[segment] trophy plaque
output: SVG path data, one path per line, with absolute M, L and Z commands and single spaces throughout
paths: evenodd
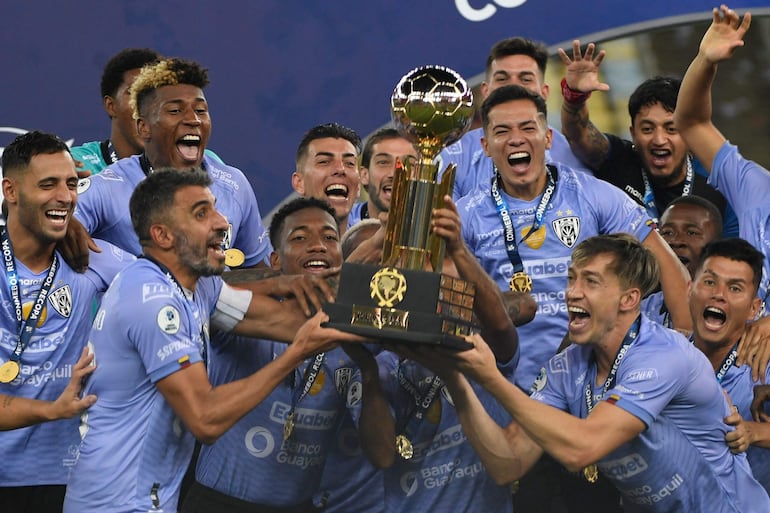
M 473 96 L 467 84 L 459 74 L 449 68 L 438 66 L 425 66 L 410 71 L 398 83 L 391 98 L 391 112 L 394 124 L 403 137 L 412 142 L 418 151 L 419 159 L 396 167 L 381 265 L 346 263 L 342 266 L 337 302 L 323 306 L 330 318 L 327 326 L 392 343 L 414 343 L 439 345 L 459 349 L 471 348 L 462 336 L 476 332 L 473 315 L 475 284 L 441 273 L 445 249 L 444 240 L 430 232 L 432 209 L 443 207 L 443 196 L 452 194 L 456 165 L 450 164 L 438 183 L 438 166 L 434 161 L 443 148 L 459 139 L 469 129 L 473 115 Z

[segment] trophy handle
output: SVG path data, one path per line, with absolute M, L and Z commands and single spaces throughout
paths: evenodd
M 450 163 L 445 170 L 438 188 L 437 187 L 434 199 L 434 208 L 444 208 L 444 195 L 452 195 L 457 165 L 454 163 Z M 431 264 L 433 268 L 434 272 L 441 272 L 443 267 L 443 262 L 445 255 L 445 243 L 444 239 L 431 233 L 429 245 Z

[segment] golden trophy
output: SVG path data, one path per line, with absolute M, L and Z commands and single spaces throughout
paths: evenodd
M 401 134 L 415 145 L 420 158 L 396 168 L 381 265 L 345 263 L 342 267 L 337 301 L 324 307 L 330 318 L 329 325 L 339 329 L 386 341 L 435 344 L 461 349 L 471 347 L 463 338 L 474 330 L 473 316 L 474 284 L 441 273 L 445 250 L 443 239 L 430 233 L 430 222 L 433 209 L 442 207 L 444 195 L 452 195 L 456 165 L 450 164 L 438 183 L 438 166 L 434 161 L 443 148 L 459 139 L 469 129 L 473 116 L 473 96 L 465 80 L 453 70 L 440 66 L 425 66 L 410 71 L 397 84 L 391 98 L 391 113 L 394 124 Z

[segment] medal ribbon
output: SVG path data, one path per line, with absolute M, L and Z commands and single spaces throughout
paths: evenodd
M 491 194 L 503 226 L 504 232 L 504 240 L 507 254 L 510 261 L 513 266 L 513 275 L 524 270 L 523 262 L 519 252 L 512 220 L 508 208 L 507 204 L 499 190 L 498 182 L 501 178 L 499 171 L 495 167 L 495 174 L 492 180 L 491 189 Z M 522 238 L 521 242 L 523 242 L 541 227 L 545 213 L 555 190 L 555 181 L 549 167 L 545 167 L 548 179 L 545 189 L 539 200 L 534 216 L 532 225 L 528 233 Z
M 287 419 L 293 418 L 297 406 L 308 393 L 309 393 L 319 374 L 325 358 L 325 353 L 322 352 L 316 355 L 311 365 L 306 368 L 303 377 L 303 387 L 293 390 L 291 407 L 289 412 L 287 415 Z
M 153 258 L 147 255 L 140 255 L 139 258 L 143 258 L 151 262 L 159 268 L 163 272 L 170 283 L 176 294 L 178 294 L 186 307 L 185 311 L 192 326 L 198 325 L 200 331 L 201 345 L 201 355 L 205 366 L 207 366 L 207 356 L 208 334 L 204 328 L 204 323 L 202 319 L 196 320 L 193 310 L 194 303 L 187 297 L 182 286 L 167 267 Z
M 737 342 L 733 347 L 730 352 L 725 358 L 722 363 L 715 375 L 718 382 L 721 384 L 725 376 L 730 369 L 734 364 L 737 358 L 738 354 L 737 349 L 738 345 Z
M 52 286 L 58 266 L 58 256 L 54 253 L 51 264 L 27 319 L 23 320 L 23 310 L 20 293 L 18 274 L 16 269 L 12 246 L 7 231 L 3 229 L 1 237 L 2 250 L 7 279 L 9 285 L 19 332 L 19 338 L 10 359 L 18 363 L 23 352 L 35 331 L 46 300 Z
M 657 224 L 659 221 L 659 216 L 660 214 L 656 204 L 653 190 L 649 178 L 643 169 L 641 173 L 644 185 L 644 206 L 649 217 Z M 691 194 L 694 178 L 694 172 L 690 156 L 687 154 L 686 161 L 686 175 L 681 196 L 687 196 Z
M 614 386 L 618 369 L 630 346 L 634 343 L 639 331 L 641 320 L 641 315 L 634 322 L 627 332 L 617 353 L 605 383 L 599 400 L 603 399 L 606 392 Z M 590 414 L 594 405 L 593 400 L 592 381 L 587 374 L 585 393 L 585 397 L 588 414 Z M 592 362 L 595 364 L 595 360 Z
M 413 397 L 415 404 L 415 408 L 405 423 L 405 427 L 401 431 L 410 442 L 416 433 L 427 411 L 431 406 L 443 384 L 440 378 L 436 375 L 433 376 L 429 389 L 425 395 L 421 396 L 418 390 L 405 376 L 400 361 L 397 373 L 399 384 Z

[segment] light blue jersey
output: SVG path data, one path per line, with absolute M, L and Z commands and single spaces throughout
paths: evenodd
M 114 276 L 135 257 L 103 241 L 95 241 L 102 249 L 101 253 L 91 253 L 89 268 L 84 274 L 77 273 L 58 255 L 58 267 L 35 332 L 21 355 L 19 376 L 12 382 L 0 385 L 0 393 L 13 396 L 52 401 L 62 393 L 72 374 L 72 367 L 77 361 L 86 343 L 91 323 L 91 311 L 94 298 L 104 292 Z M 0 451 L 3 455 L 3 462 L 0 466 L 0 486 L 64 485 L 76 458 L 79 441 L 78 418 L 38 424 L 30 427 L 0 433 Z M 6 272 L 2 274 L 0 292 L 2 311 L 0 318 L 0 362 L 8 361 L 19 339 L 19 328 Z M 24 312 L 29 312 L 48 273 L 48 269 L 38 274 L 33 273 L 22 263 L 14 259 L 20 287 L 20 297 Z
M 743 419 L 747 421 L 754 421 L 750 409 L 753 398 L 753 387 L 762 383 L 752 381 L 752 368 L 748 365 L 737 367 L 733 365 L 725 375 L 721 383 L 723 388 L 727 391 L 734 406 L 736 406 Z M 770 492 L 770 449 L 751 446 L 746 453 L 754 476 L 769 494 Z M 765 378 L 764 383 L 770 383 L 770 366 L 765 370 Z M 765 412 L 770 414 L 770 406 L 765 402 Z
M 758 294 L 760 298 L 767 299 L 768 291 L 770 287 L 770 203 L 766 197 L 770 189 L 770 172 L 755 162 L 743 158 L 737 147 L 725 141 L 714 159 L 708 183 L 723 194 L 738 216 L 739 228 L 739 236 L 751 243 L 754 247 L 765 255 L 762 278 Z M 764 314 L 768 313 L 767 305 Z
M 509 512 L 513 509 L 510 485 L 496 485 L 465 436 L 451 398 L 443 385 L 410 438 L 415 453 L 411 459 L 406 460 L 397 455 L 394 464 L 384 471 L 385 491 L 385 511 L 389 513 L 433 511 L 440 512 L 448 511 Z M 393 410 L 397 434 L 403 434 L 414 415 L 417 398 L 400 383 L 399 373 L 423 399 L 433 384 L 434 375 L 419 365 L 408 360 L 399 362 L 399 357 L 389 352 L 382 352 L 377 357 L 382 388 Z M 512 420 L 506 410 L 480 386 L 472 382 L 473 389 L 492 418 L 501 426 L 505 426 Z M 501 372 L 511 381 L 518 359 L 518 355 L 500 368 Z M 360 372 L 355 379 L 360 381 Z
M 555 191 L 545 212 L 542 225 L 538 231 L 518 246 L 525 270 L 532 280 L 532 295 L 538 306 L 534 320 L 517 329 L 521 346 L 521 359 L 515 377 L 516 384 L 527 392 L 543 364 L 555 353 L 565 335 L 568 318 L 565 297 L 567 274 L 573 248 L 582 241 L 598 234 L 626 232 L 643 241 L 652 230 L 651 221 L 643 209 L 616 187 L 590 176 L 559 165 L 556 180 Z M 479 189 L 457 202 L 462 222 L 462 235 L 471 252 L 478 258 L 482 266 L 502 290 L 508 290 L 513 268 L 505 249 L 503 226 L 489 190 Z M 501 190 L 501 195 L 507 203 L 518 243 L 530 229 L 539 200 L 525 201 L 509 196 Z
M 665 306 L 662 290 L 657 292 L 653 293 L 643 299 L 641 307 L 642 313 L 651 320 L 658 323 L 667 328 L 673 328 L 670 314 Z
M 349 214 L 347 226 L 348 229 L 368 217 L 368 211 L 363 207 L 367 207 L 368 203 L 365 201 L 359 201 L 361 202 L 354 203 Z M 365 218 L 361 216 L 366 210 L 367 214 Z
M 221 277 L 201 278 L 191 299 L 185 297 L 157 265 L 142 258 L 125 269 L 109 288 L 97 313 L 89 339 L 94 351 L 97 368 L 90 378 L 85 392 L 97 395 L 98 401 L 82 418 L 80 453 L 67 488 L 64 507 L 65 513 L 147 513 L 152 506 L 151 491 L 156 490 L 161 508 L 167 512 L 176 511 L 180 483 L 193 453 L 194 439 L 155 386 L 158 381 L 192 364 L 202 361 L 209 316 L 216 304 L 222 285 Z
M 337 431 L 342 414 L 346 412 L 347 388 L 352 378 L 353 368 L 351 361 L 342 349 L 336 349 L 326 354 L 318 375 L 307 394 L 300 399 L 305 372 L 315 359 L 310 358 L 279 385 L 256 407 L 236 423 L 213 444 L 202 447 L 196 470 L 196 481 L 223 494 L 248 502 L 279 507 L 293 506 L 308 501 L 318 488 L 327 452 Z M 214 386 L 247 377 L 282 354 L 287 348 L 287 344 L 230 335 L 213 339 L 209 371 L 211 381 Z M 297 401 L 294 412 L 294 428 L 289 439 L 284 441 L 284 426 L 295 396 Z
M 494 165 L 492 159 L 486 155 L 482 146 L 483 128 L 478 128 L 468 132 L 459 140 L 453 144 L 446 147 L 439 155 L 439 175 L 442 176 L 449 163 L 457 163 L 453 195 L 455 201 L 479 188 L 489 190 L 494 171 Z M 574 156 L 564 135 L 556 129 L 552 129 L 553 133 L 552 147 L 546 151 L 546 163 L 561 163 L 573 169 L 590 175 L 594 174 Z
M 129 209 L 130 198 L 137 184 L 145 178 L 139 156 L 133 156 L 119 161 L 94 177 L 82 179 L 78 185 L 79 200 L 74 215 L 92 236 L 102 238 L 136 255 L 141 255 L 141 247 L 130 220 Z M 226 249 L 232 247 L 241 250 L 245 256 L 244 267 L 254 266 L 260 262 L 268 263 L 272 249 L 267 231 L 263 225 L 253 189 L 241 171 L 205 156 L 202 163 L 212 180 L 211 191 L 217 200 L 216 207 L 228 220 L 229 228 L 224 244 Z
M 643 316 L 638 336 L 621 361 L 614 386 L 604 393 L 600 386 L 593 386 L 593 401 L 607 401 L 637 417 L 647 428 L 635 438 L 619 447 L 598 462 L 599 470 L 621 491 L 625 513 L 755 512 L 770 512 L 770 500 L 761 485 L 753 478 L 745 455 L 732 455 L 723 439 L 729 427 L 722 421 L 730 412 L 722 390 L 714 377 L 713 369 L 706 357 L 680 334 L 664 328 Z M 549 360 L 534 388 L 532 398 L 582 418 L 587 418 L 586 383 L 595 383 L 596 373 L 591 346 L 574 345 Z

